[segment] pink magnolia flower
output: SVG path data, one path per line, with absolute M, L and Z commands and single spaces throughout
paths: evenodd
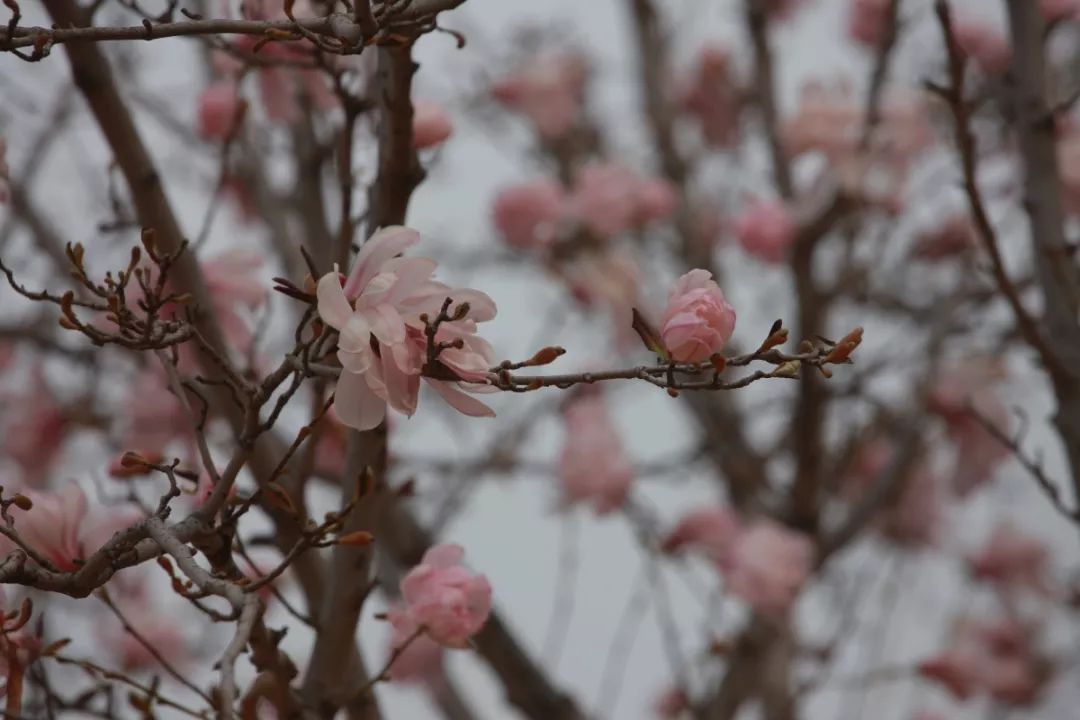
M 46 382 L 40 366 L 35 366 L 29 383 L 12 396 L 5 399 L 8 407 L 17 411 L 6 413 L 2 445 L 3 453 L 15 463 L 21 472 L 21 481 L 32 486 L 40 486 L 47 480 L 48 474 L 75 425 Z
M 395 625 L 390 641 L 389 654 L 399 653 L 390 666 L 388 673 L 391 680 L 406 683 L 437 684 L 441 682 L 443 670 L 444 648 L 425 633 L 411 639 L 413 632 L 402 632 L 407 624 Z M 397 617 L 406 611 L 402 608 L 398 607 L 390 611 L 390 617 Z
M 890 13 L 892 0 L 850 0 L 848 31 L 849 37 L 857 43 L 872 48 L 878 48 L 883 41 L 886 30 L 890 21 Z
M 730 51 L 720 46 L 711 45 L 703 48 L 699 54 L 695 71 L 688 85 L 682 92 L 680 103 L 683 110 L 696 119 L 701 129 L 702 136 L 708 145 L 714 147 L 731 147 L 737 139 L 740 104 L 739 90 L 732 76 Z
M 913 251 L 914 258 L 929 261 L 938 261 L 968 254 L 978 246 L 975 229 L 969 213 L 957 213 L 919 235 L 916 239 Z
M 557 140 L 568 134 L 577 123 L 582 111 L 587 72 L 585 63 L 581 56 L 572 53 L 550 52 L 536 57 L 528 65 L 528 69 L 507 76 L 494 84 L 491 90 L 493 98 L 529 119 L 544 140 Z
M 792 215 L 785 204 L 780 201 L 756 201 L 751 203 L 735 221 L 734 232 L 740 244 L 746 252 L 766 262 L 773 263 L 783 262 L 786 257 L 788 248 L 794 243 L 797 229 Z
M 730 508 L 724 505 L 692 511 L 683 516 L 663 540 L 663 551 L 668 552 L 675 552 L 687 547 L 701 551 L 716 564 L 721 565 L 726 563 L 741 529 L 738 517 Z
M 215 81 L 201 92 L 198 101 L 198 130 L 201 136 L 210 140 L 225 140 L 233 133 L 241 104 L 238 86 L 232 79 Z
M 961 20 L 954 23 L 953 30 L 955 39 L 961 51 L 977 65 L 982 72 L 989 76 L 1000 76 L 1007 72 L 1012 62 L 1012 50 L 1006 37 L 999 31 L 981 22 L 966 20 Z
M 606 239 L 669 216 L 676 208 L 678 201 L 674 191 L 668 183 L 658 180 L 643 181 L 633 170 L 616 163 L 592 162 L 582 167 L 575 178 L 572 201 L 575 213 L 583 226 L 600 239 Z
M 491 587 L 486 577 L 472 573 L 461 565 L 465 553 L 460 545 L 445 544 L 430 548 L 423 557 L 421 563 L 408 572 L 401 584 L 403 606 L 390 612 L 390 620 L 396 632 L 408 637 L 420 629 L 432 640 L 445 647 L 467 648 L 469 638 L 479 632 L 489 617 L 491 610 Z
M 723 569 L 731 592 L 744 600 L 760 613 L 779 619 L 786 617 L 811 571 L 814 551 L 810 538 L 768 519 L 756 519 L 744 528 L 737 536 L 728 561 Z
M 257 275 L 265 263 L 265 255 L 253 249 L 233 249 L 221 253 L 200 263 L 218 322 L 224 334 L 243 352 L 247 352 L 253 338 L 251 324 L 243 312 L 252 313 L 264 304 L 267 296 L 267 286 Z
M 441 105 L 433 101 L 422 99 L 414 100 L 413 133 L 413 147 L 419 150 L 431 148 L 440 145 L 448 139 L 452 133 L 453 127 L 449 116 Z
M 466 393 L 484 391 L 493 353 L 488 343 L 476 335 L 477 324 L 495 317 L 495 305 L 487 295 L 475 290 L 454 290 L 430 279 L 437 263 L 429 258 L 396 257 L 420 240 L 417 231 L 398 226 L 380 229 L 363 245 L 343 286 L 338 272 L 327 273 L 317 284 L 318 312 L 324 322 L 339 332 L 337 355 L 343 369 L 336 388 L 334 406 L 341 422 L 360 431 L 373 428 L 384 420 L 387 405 L 408 416 L 416 409 L 421 369 L 426 361 L 423 315 L 435 318 L 447 297 L 456 309 L 467 303 L 469 312 L 457 320 L 442 323 L 434 340 L 440 343 L 457 343 L 460 347 L 449 347 L 441 352 L 437 362 L 458 380 L 425 378 L 426 382 L 458 411 L 474 416 L 492 416 L 492 410 Z
M 569 211 L 568 200 L 562 186 L 553 180 L 545 178 L 531 183 L 506 188 L 498 193 L 494 202 L 493 213 L 494 224 L 504 242 L 513 247 L 521 249 L 546 248 L 557 238 L 560 226 L 565 222 Z
M 576 399 L 566 407 L 563 413 L 566 434 L 559 464 L 564 503 L 568 505 L 580 502 L 590 502 L 598 515 L 604 515 L 620 508 L 626 500 L 634 474 L 602 396 L 597 393 Z
M 679 362 L 703 362 L 723 348 L 733 333 L 736 322 L 735 310 L 726 300 L 721 290 L 707 270 L 696 269 L 682 275 L 669 295 L 668 304 L 663 316 L 660 332 L 664 344 L 673 359 Z
M 14 507 L 15 529 L 26 543 L 61 571 L 72 571 L 78 569 L 80 560 L 85 554 L 93 552 L 115 532 L 126 527 L 142 517 L 131 507 L 101 509 L 96 512 L 89 512 L 85 493 L 78 484 L 71 482 L 59 491 L 26 490 L 22 493 L 32 501 L 32 508 L 26 512 Z M 3 552 L 8 552 L 16 546 L 5 538 L 0 546 Z
M 1048 591 L 1047 574 L 1050 557 L 1050 550 L 1046 543 L 1023 533 L 1008 521 L 997 524 L 984 547 L 968 559 L 976 577 L 1005 586 L 1022 587 L 1044 592 Z

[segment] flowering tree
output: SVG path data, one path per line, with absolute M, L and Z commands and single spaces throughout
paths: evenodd
M 732 717 L 934 717 L 983 711 L 1073 717 L 1076 649 L 1055 640 L 1075 628 L 1075 534 L 1080 517 L 1080 272 L 1071 240 L 1080 207 L 1080 133 L 1074 120 L 1080 3 L 1070 0 L 978 2 L 902 0 L 731 0 L 720 10 L 727 41 L 685 23 L 696 10 L 657 0 L 611 0 L 630 30 L 619 70 L 635 93 L 612 112 L 595 44 L 561 27 L 471 28 L 465 0 L 93 0 L 2 0 L 9 17 L 0 32 L 0 269 L 7 282 L 0 360 L 4 373 L 0 659 L 6 717 L 416 718 L 395 688 L 422 688 L 428 715 L 451 718 Z M 499 476 L 519 487 L 538 475 L 564 524 L 559 550 L 532 541 L 523 518 L 547 513 L 535 498 L 487 525 L 474 505 L 484 480 Z M 594 588 L 582 589 L 578 515 L 588 526 L 626 529 Z M 542 650 L 528 602 L 513 602 L 535 571 L 525 553 L 557 564 Z M 443 231 L 420 208 L 427 187 L 457 203 L 478 195 L 491 210 Z M 499 146 L 512 156 L 517 177 L 485 193 L 478 154 Z M 791 53 L 802 42 L 812 54 L 840 40 L 851 61 L 825 74 Z M 617 620 L 613 634 L 569 630 L 581 598 Z M 574 644 L 601 689 L 594 703 L 584 678 L 558 669 L 561 647 Z M 421 92 L 442 64 L 459 63 L 440 103 Z M 632 651 L 644 617 L 657 619 L 656 653 Z M 464 658 L 487 671 L 463 683 L 450 665 Z M 632 655 L 652 686 L 623 686 Z M 612 579 L 625 561 L 641 569 L 629 587 Z M 471 131 L 476 155 L 453 157 Z

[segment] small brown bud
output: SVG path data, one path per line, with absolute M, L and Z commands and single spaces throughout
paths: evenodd
M 764 352 L 778 346 L 782 345 L 788 341 L 789 337 L 789 331 L 785 328 L 781 328 L 768 336 L 759 349 L 759 352 Z
M 50 644 L 43 649 L 41 653 L 42 657 L 50 657 L 55 655 L 68 646 L 71 642 L 71 638 L 62 638 Z
M 345 545 L 349 546 L 362 547 L 369 545 L 374 541 L 374 537 L 369 531 L 359 530 L 338 537 L 336 542 L 340 545 Z
M 669 396 L 673 398 L 679 397 L 679 391 L 674 388 L 667 388 L 666 391 Z
M 466 318 L 471 309 L 470 305 L 466 302 L 463 302 L 456 308 L 452 317 L 452 321 L 459 321 Z
M 523 365 L 527 367 L 534 367 L 547 365 L 553 362 L 558 358 L 567 352 L 564 348 L 556 346 L 551 346 L 543 348 L 538 352 Z
M 156 256 L 156 231 L 152 228 L 143 228 L 141 235 L 141 239 L 143 246 L 151 257 Z
M 710 356 L 710 361 L 714 369 L 718 373 L 722 373 L 726 369 L 727 361 L 724 356 L 717 353 Z
M 12 502 L 15 506 L 24 511 L 28 511 L 32 509 L 33 503 L 30 498 L 22 494 L 17 494 L 12 497 Z

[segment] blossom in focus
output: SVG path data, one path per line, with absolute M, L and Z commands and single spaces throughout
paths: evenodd
M 969 560 L 972 571 L 977 578 L 990 581 L 1005 587 L 1023 587 L 1043 592 L 1048 590 L 1047 578 L 1050 550 L 1045 542 L 1025 534 L 1009 522 L 1001 522 L 994 528 L 988 540 Z
M 432 640 L 445 647 L 467 648 L 469 638 L 481 630 L 491 613 L 491 586 L 485 576 L 472 573 L 462 565 L 464 550 L 460 545 L 444 544 L 430 548 L 424 555 L 420 564 L 410 570 L 401 583 L 403 605 L 388 614 L 396 634 L 408 638 L 420 630 Z
M 966 254 L 977 247 L 976 233 L 970 215 L 966 213 L 957 213 L 919 235 L 916 239 L 913 250 L 913 257 L 928 261 L 938 261 Z
M 435 342 L 456 344 L 439 352 L 438 363 L 459 380 L 424 378 L 451 406 L 470 416 L 491 416 L 493 411 L 470 395 L 490 388 L 484 384 L 494 355 L 490 346 L 476 334 L 477 323 L 492 319 L 497 309 L 487 295 L 475 290 L 455 290 L 430 278 L 437 264 L 433 259 L 397 256 L 419 241 L 419 234 L 408 228 L 397 226 L 379 229 L 361 248 L 345 283 L 337 272 L 327 273 L 317 284 L 318 311 L 322 321 L 339 332 L 337 357 L 343 367 L 335 392 L 334 408 L 341 423 L 359 430 L 372 429 L 384 420 L 387 406 L 409 416 L 416 410 L 421 370 L 426 360 L 426 340 L 421 315 L 436 318 L 446 299 L 451 299 L 451 313 L 467 304 L 468 308 L 462 317 L 441 324 L 435 337 Z
M 964 55 L 977 65 L 982 72 L 989 76 L 1000 76 L 1007 72 L 1012 62 L 1012 50 L 1008 40 L 1000 31 L 986 24 L 971 20 L 958 20 L 953 25 L 953 33 L 957 44 Z
M 238 94 L 239 90 L 235 82 L 227 79 L 215 81 L 201 92 L 198 99 L 198 112 L 197 125 L 199 134 L 205 139 L 221 141 L 227 139 L 232 133 L 237 120 L 241 101 Z
M 390 679 L 397 682 L 430 684 L 440 682 L 443 670 L 444 648 L 425 633 L 409 640 L 412 633 L 401 632 L 408 624 L 395 625 L 390 641 L 388 650 L 390 654 L 397 653 L 397 656 L 389 667 L 388 672 Z M 399 607 L 391 610 L 388 615 L 393 618 L 405 612 Z
M 584 60 L 578 54 L 559 52 L 547 52 L 533 59 L 524 70 L 506 76 L 494 84 L 491 91 L 493 97 L 507 107 L 519 113 L 531 121 L 542 138 L 546 140 L 557 140 L 568 134 L 577 123 L 583 107 L 585 83 L 587 72 Z
M 736 538 L 728 561 L 722 569 L 731 593 L 741 598 L 757 611 L 777 619 L 785 618 L 811 572 L 813 560 L 813 543 L 807 536 L 768 519 L 756 519 L 745 527 Z
M 705 142 L 712 147 L 731 147 L 737 139 L 740 104 L 739 90 L 732 75 L 731 56 L 726 48 L 709 44 L 700 51 L 694 73 L 679 99 L 680 105 L 685 112 L 695 118 L 699 125 Z
M 566 194 L 561 185 L 550 179 L 542 179 L 534 182 L 505 188 L 495 198 L 493 209 L 494 224 L 501 237 L 509 245 L 519 249 L 546 248 L 557 238 L 560 225 L 565 222 L 569 209 Z
M 855 42 L 871 48 L 878 48 L 882 43 L 891 20 L 890 16 L 893 0 L 850 0 L 848 27 L 848 35 Z
M 673 188 L 664 180 L 643 180 L 631 169 L 621 164 L 602 162 L 591 162 L 582 167 L 576 177 L 571 201 L 577 218 L 586 229 L 600 239 L 606 239 L 670 216 L 675 210 L 678 200 Z
M 681 362 L 703 362 L 722 349 L 733 333 L 736 322 L 736 312 L 728 302 L 708 271 L 701 269 L 694 269 L 682 276 L 670 293 L 660 328 L 661 338 L 672 359 Z
M 727 561 L 740 530 L 739 517 L 727 506 L 718 506 L 692 511 L 683 516 L 676 525 L 664 538 L 663 547 L 664 552 L 674 552 L 687 548 L 701 551 L 716 564 L 722 565 Z
M 620 508 L 626 500 L 634 474 L 601 393 L 590 393 L 571 402 L 564 411 L 565 439 L 559 463 L 559 475 L 565 504 L 584 502 L 591 503 L 598 515 L 604 515 Z
M 748 254 L 770 263 L 780 263 L 785 259 L 788 249 L 794 242 L 797 230 L 794 218 L 785 203 L 777 200 L 754 201 L 735 219 L 734 232 L 739 243 Z
M 419 150 L 431 148 L 440 145 L 452 134 L 453 126 L 449 116 L 441 105 L 433 101 L 418 98 L 413 105 L 413 147 Z

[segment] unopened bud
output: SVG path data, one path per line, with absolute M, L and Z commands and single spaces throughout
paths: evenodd
M 722 373 L 726 369 L 727 361 L 725 357 L 717 353 L 712 355 L 710 358 L 710 362 L 717 373 Z
M 764 352 L 775 347 L 782 345 L 788 341 L 789 337 L 789 331 L 785 328 L 781 328 L 767 337 L 760 347 L 759 352 Z
M 315 295 L 317 291 L 317 283 L 313 276 L 310 273 L 305 275 L 303 282 L 303 288 L 305 292 L 311 295 Z
M 456 308 L 452 317 L 452 321 L 459 321 L 466 318 L 471 309 L 469 303 L 463 302 Z
M 771 374 L 772 377 L 791 378 L 797 377 L 801 366 L 801 362 L 797 360 L 793 360 L 784 363 L 776 368 Z
M 358 530 L 338 537 L 336 542 L 340 545 L 345 545 L 349 546 L 362 547 L 369 545 L 374 541 L 374 536 L 368 531 Z
M 669 396 L 673 398 L 679 397 L 679 391 L 674 388 L 667 388 L 666 391 Z
M 558 358 L 567 352 L 564 348 L 556 346 L 551 346 L 543 348 L 539 351 L 531 358 L 523 364 L 526 367 L 534 367 L 547 365 L 553 362 Z
M 17 494 L 12 498 L 12 502 L 15 506 L 24 511 L 28 511 L 32 509 L 33 503 L 30 498 L 22 494 Z

